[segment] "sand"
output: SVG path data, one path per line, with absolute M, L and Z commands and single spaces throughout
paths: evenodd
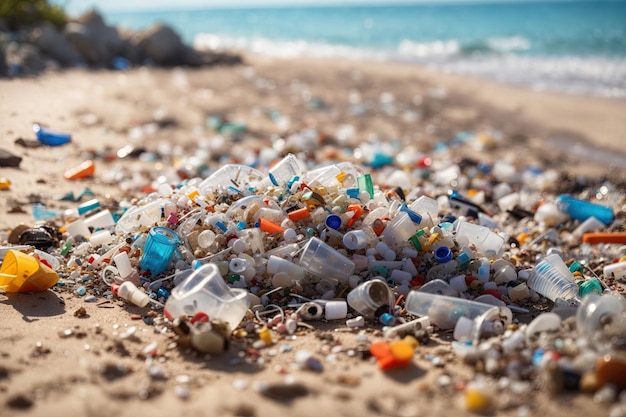
M 580 177 L 587 175 L 625 179 L 626 101 L 545 93 L 442 73 L 410 65 L 328 60 L 279 60 L 250 56 L 243 67 L 190 70 L 136 69 L 127 73 L 72 70 L 31 79 L 0 80 L 0 145 L 23 158 L 20 169 L 0 168 L 0 176 L 10 179 L 12 187 L 0 195 L 0 229 L 8 231 L 19 224 L 35 224 L 29 209 L 36 200 L 59 213 L 76 205 L 56 198 L 88 187 L 100 198 L 125 195 L 110 173 L 114 168 L 141 170 L 177 163 L 176 148 L 193 149 L 211 137 L 204 128 L 207 115 L 218 113 L 248 124 L 247 140 L 210 148 L 225 161 L 243 161 L 247 153 L 265 148 L 272 134 L 287 133 L 309 125 L 327 136 L 311 153 L 337 155 L 336 141 L 331 138 L 340 126 L 352 124 L 356 134 L 340 146 L 375 140 L 399 140 L 412 149 L 430 150 L 437 139 L 449 140 L 460 131 L 501 132 L 502 138 L 488 151 L 466 149 L 472 156 L 565 171 Z M 364 334 L 370 342 L 381 335 L 373 327 L 361 332 L 348 331 L 342 323 L 313 323 L 319 331 L 304 331 L 261 351 L 261 362 L 238 354 L 244 342 L 235 340 L 226 355 L 210 358 L 175 346 L 172 333 L 161 334 L 158 327 L 143 323 L 148 311 L 116 299 L 104 304 L 89 303 L 67 291 L 48 291 L 41 293 L 0 295 L 2 362 L 0 366 L 0 409 L 3 416 L 217 415 L 248 416 L 294 415 L 305 416 L 428 416 L 469 415 L 463 405 L 462 387 L 474 378 L 474 370 L 455 359 L 450 346 L 451 334 L 437 335 L 429 345 L 418 347 L 411 367 L 385 373 L 356 353 Z M 498 393 L 496 415 L 606 415 L 609 408 L 594 403 L 590 393 L 551 395 L 535 380 L 529 393 Z M 117 150 L 130 142 L 151 149 L 172 149 L 171 157 L 155 164 L 133 160 L 97 161 L 96 178 L 80 182 L 64 181 L 62 173 L 90 156 L 89 151 Z M 73 135 L 72 143 L 63 147 L 27 149 L 14 143 L 17 138 L 33 139 L 31 124 L 36 121 Z M 168 116 L 177 123 L 137 139 L 129 139 L 128 128 Z M 295 351 L 303 349 L 312 350 L 325 366 L 322 373 L 293 367 Z M 260 394 L 257 386 L 296 379 L 302 389 L 277 390 L 288 398 L 277 400 Z M 362 103 L 375 103 L 374 109 L 359 117 L 351 113 L 349 99 L 356 103 L 356 90 Z M 289 118 L 289 127 L 271 120 L 266 114 L 272 109 Z M 81 318 L 74 314 L 82 306 L 87 314 Z M 443 359 L 443 367 L 432 361 L 433 356 Z M 157 355 L 146 361 L 146 349 Z

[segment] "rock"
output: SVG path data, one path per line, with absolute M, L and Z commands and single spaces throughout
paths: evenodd
M 184 45 L 180 37 L 171 27 L 159 23 L 136 35 L 136 43 L 144 57 L 159 65 L 173 66 L 185 64 L 185 58 L 192 60 L 195 58 L 188 55 L 188 47 Z
M 23 43 L 11 42 L 6 49 L 6 62 L 8 66 L 9 75 L 33 75 L 41 72 L 46 68 L 46 64 L 38 48 L 30 44 Z
M 74 48 L 82 55 L 86 62 L 92 65 L 99 66 L 110 67 L 114 57 L 123 54 L 125 47 L 125 43 L 120 36 L 116 28 L 111 26 L 106 25 L 101 15 L 97 12 L 92 10 L 81 16 L 75 21 L 67 24 L 65 30 L 65 37 Z
M 82 63 L 82 57 L 78 52 L 58 30 L 49 22 L 45 22 L 39 26 L 34 28 L 30 34 L 30 41 L 44 53 L 57 61 L 64 66 L 74 66 Z

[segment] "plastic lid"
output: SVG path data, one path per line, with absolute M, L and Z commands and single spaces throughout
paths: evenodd
M 444 246 L 440 246 L 435 250 L 434 254 L 434 258 L 440 263 L 445 263 L 451 260 L 452 258 L 452 252 L 449 247 Z
M 331 214 L 326 218 L 325 222 L 326 226 L 332 229 L 336 230 L 340 227 L 342 222 L 341 217 L 337 215 Z

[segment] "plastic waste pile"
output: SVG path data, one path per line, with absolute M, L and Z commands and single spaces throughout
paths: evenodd
M 33 213 L 41 220 L 51 218 L 64 224 L 55 228 L 50 223 L 6 233 L 11 244 L 1 248 L 0 288 L 5 291 L 70 290 L 78 296 L 119 297 L 137 306 L 161 310 L 182 344 L 213 355 L 223 353 L 232 337 L 247 339 L 258 350 L 316 320 L 336 321 L 337 325 L 357 329 L 367 326 L 381 328 L 384 336 L 369 348 L 382 370 L 409 365 L 418 346 L 435 332 L 452 331 L 455 354 L 488 375 L 504 375 L 526 388 L 531 375 L 541 375 L 550 389 L 591 391 L 603 401 L 612 402 L 626 386 L 626 302 L 613 285 L 626 277 L 626 249 L 624 245 L 624 193 L 607 183 L 598 185 L 598 203 L 584 195 L 549 196 L 551 174 L 529 170 L 515 176 L 504 162 L 490 166 L 450 161 L 407 171 L 388 165 L 372 173 L 352 162 L 339 162 L 318 167 L 289 153 L 265 172 L 246 165 L 226 164 L 206 176 L 153 184 L 145 197 L 107 205 L 94 198 L 65 213 L 49 213 L 41 206 Z M 466 389 L 467 409 L 481 412 L 490 405 L 488 389 L 478 380 Z M 65 176 L 69 180 L 85 170 L 93 176 L 93 162 Z M 423 157 L 401 157 L 415 166 Z M 55 133 L 54 140 L 68 139 Z

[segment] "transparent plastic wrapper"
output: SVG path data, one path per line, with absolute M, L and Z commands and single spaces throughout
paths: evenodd
M 300 266 L 320 278 L 330 278 L 341 279 L 350 276 L 354 272 L 355 264 L 349 259 L 333 248 L 316 237 L 311 237 L 304 247 L 299 262 Z
M 444 330 L 453 329 L 460 317 L 465 317 L 473 319 L 483 314 L 494 306 L 464 299 L 442 295 L 427 293 L 416 291 L 411 291 L 407 297 L 405 307 L 406 311 L 410 313 L 421 317 L 428 316 L 431 322 Z M 512 312 L 506 307 L 500 307 L 501 318 L 505 327 L 512 321 Z
M 253 187 L 265 177 L 260 171 L 248 166 L 236 164 L 228 164 L 217 170 L 198 185 L 198 189 L 205 194 L 219 190 L 224 190 L 230 187 L 235 187 L 238 189 L 245 189 Z
M 221 320 L 227 322 L 231 330 L 237 327 L 247 312 L 249 305 L 248 292 L 242 289 L 228 288 L 216 264 L 208 263 L 199 268 L 173 289 L 165 305 L 164 314 L 170 320 L 183 316 L 193 316 L 200 312 L 207 314 L 210 320 Z
M 553 301 L 559 298 L 566 300 L 579 301 L 578 295 L 579 291 L 579 287 L 574 281 L 573 276 L 559 255 L 555 254 L 546 257 L 536 265 L 529 278 L 527 283 L 528 287 L 540 294 Z
M 166 220 L 170 214 L 177 212 L 177 208 L 175 203 L 168 199 L 159 199 L 145 205 L 132 207 L 127 210 L 118 221 L 116 225 L 116 233 L 134 233 L 140 226 L 149 227 L 158 222 Z
M 460 222 L 457 228 L 456 233 L 457 240 L 464 238 L 466 238 L 471 245 L 475 245 L 479 252 L 486 256 L 493 257 L 500 257 L 504 250 L 504 244 L 505 238 L 493 232 L 487 227 L 465 222 Z

